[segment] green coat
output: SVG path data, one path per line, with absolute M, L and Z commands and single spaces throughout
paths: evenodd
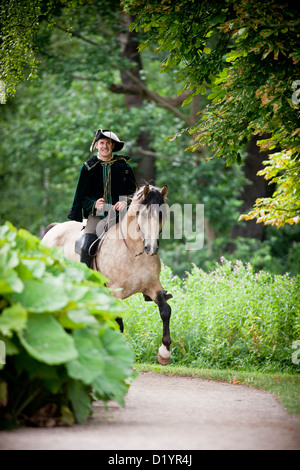
M 120 196 L 132 196 L 138 187 L 132 170 L 127 161 L 131 159 L 127 156 L 113 155 L 112 159 L 108 162 L 103 162 L 94 156 L 84 163 L 81 169 L 73 202 L 72 206 L 68 214 L 68 218 L 82 223 L 83 217 L 87 218 L 91 214 L 96 216 L 95 203 L 100 198 L 104 198 L 106 203 L 114 205 L 118 202 Z

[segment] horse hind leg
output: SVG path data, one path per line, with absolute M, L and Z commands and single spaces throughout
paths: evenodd
M 171 355 L 170 348 L 171 341 L 170 334 L 169 325 L 171 314 L 171 309 L 170 305 L 166 302 L 163 291 L 161 290 L 157 292 L 156 296 L 153 300 L 155 301 L 159 308 L 160 314 L 163 324 L 163 331 L 162 344 L 159 349 L 157 357 L 160 364 L 165 365 L 169 364 Z
M 124 324 L 122 318 L 118 317 L 117 316 L 116 321 L 119 326 L 121 334 L 122 333 L 124 332 Z

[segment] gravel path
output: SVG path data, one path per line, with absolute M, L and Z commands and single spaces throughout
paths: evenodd
M 23 428 L 10 432 L 0 432 L 0 450 L 38 450 L 42 449 L 93 450 L 210 450 L 223 449 L 300 450 L 300 437 L 297 417 L 289 416 L 272 394 L 244 386 L 211 381 L 199 378 L 183 377 L 148 372 L 140 374 L 132 385 L 126 398 L 126 407 L 122 408 L 114 403 L 110 403 L 108 411 L 101 403 L 95 403 L 94 414 L 87 424 L 70 427 L 53 428 L 49 429 Z

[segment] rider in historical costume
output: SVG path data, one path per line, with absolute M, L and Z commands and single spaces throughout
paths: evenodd
M 118 152 L 123 148 L 124 142 L 119 139 L 117 135 L 109 130 L 98 129 L 90 149 L 92 154 L 95 146 L 98 151 L 98 155 L 91 156 L 83 165 L 81 169 L 73 203 L 68 215 L 69 219 L 81 222 L 84 216 L 87 220 L 81 250 L 80 260 L 91 267 L 92 259 L 89 250 L 92 243 L 96 241 L 103 231 L 106 224 L 112 225 L 117 219 L 116 212 L 126 208 L 127 204 L 137 188 L 137 186 L 133 172 L 127 162 L 131 159 L 129 157 L 121 155 L 113 155 L 113 152 Z M 109 222 L 107 219 L 109 214 Z
M 113 152 L 121 151 L 125 143 L 119 139 L 117 135 L 109 130 L 98 129 L 90 149 L 91 157 L 83 165 L 81 169 L 73 203 L 68 215 L 68 219 L 82 222 L 84 216 L 87 220 L 81 247 L 80 261 L 91 267 L 93 258 L 94 250 L 90 250 L 91 245 L 103 234 L 104 229 L 107 229 L 118 220 L 116 211 L 124 210 L 130 202 L 133 195 L 137 189 L 136 181 L 132 169 L 127 163 L 131 158 L 121 155 L 113 155 Z M 172 297 L 172 295 L 163 290 L 166 301 Z M 92 155 L 95 146 L 98 151 L 98 155 Z M 150 297 L 144 295 L 145 300 L 150 301 Z

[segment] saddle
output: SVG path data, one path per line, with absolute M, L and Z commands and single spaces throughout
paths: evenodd
M 83 239 L 85 226 L 83 226 L 80 232 L 75 241 L 75 252 L 80 255 L 83 243 Z
M 81 230 L 78 235 L 75 241 L 75 252 L 80 255 L 83 245 L 84 230 L 86 226 L 87 225 L 83 225 Z M 100 240 L 100 244 L 103 241 L 107 233 L 108 229 L 108 225 L 106 225 L 102 233 L 98 239 L 99 242 Z

